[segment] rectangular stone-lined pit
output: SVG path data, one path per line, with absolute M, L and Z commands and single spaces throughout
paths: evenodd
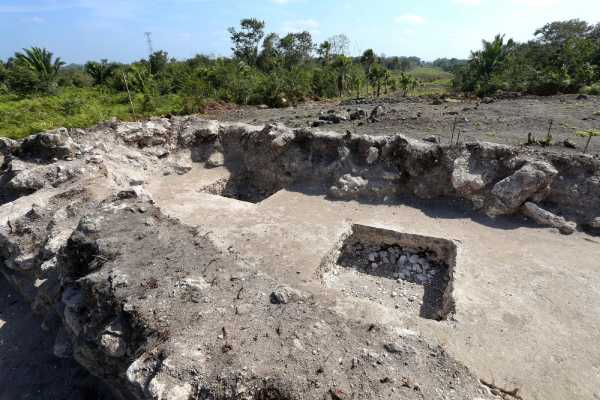
M 454 302 L 452 296 L 452 283 L 453 273 L 456 263 L 456 244 L 450 240 L 405 233 L 362 225 L 353 225 L 351 230 L 340 242 L 322 264 L 324 279 L 330 287 L 336 287 L 358 297 L 364 297 L 381 304 L 400 308 L 403 301 L 410 303 L 406 308 L 411 309 L 420 301 L 419 315 L 426 319 L 445 320 L 454 310 Z M 418 295 L 423 300 L 417 300 Z

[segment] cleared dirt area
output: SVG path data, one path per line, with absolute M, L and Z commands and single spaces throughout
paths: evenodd
M 330 111 L 354 113 L 358 110 L 365 110 L 364 116 L 355 120 L 321 125 L 320 129 L 345 133 L 349 131 L 356 134 L 385 135 L 398 133 L 420 139 L 434 135 L 444 144 L 450 143 L 455 117 L 457 121 L 455 137 L 460 133 L 460 142 L 485 141 L 519 146 L 526 144 L 529 132 L 538 140 L 545 140 L 552 119 L 551 133 L 555 144 L 546 150 L 570 152 L 578 150 L 564 147 L 563 141 L 569 139 L 581 152 L 587 139 L 576 136 L 577 131 L 589 129 L 600 129 L 600 96 L 589 96 L 580 98 L 576 95 L 567 95 L 543 97 L 531 96 L 503 99 L 486 99 L 484 103 L 478 99 L 436 99 L 423 97 L 415 98 L 406 98 L 396 95 L 379 99 L 352 100 L 344 102 L 308 102 L 289 109 L 263 109 L 251 106 L 211 112 L 208 117 L 225 121 L 236 121 L 255 124 L 282 123 L 291 127 L 310 127 L 322 114 Z M 368 121 L 371 112 L 377 105 L 383 105 L 384 112 L 374 120 Z M 592 140 L 589 152 L 600 153 L 600 140 Z

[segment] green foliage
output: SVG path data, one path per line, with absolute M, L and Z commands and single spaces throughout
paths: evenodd
M 338 55 L 333 62 L 332 66 L 337 72 L 337 84 L 339 95 L 342 96 L 346 92 L 348 84 L 348 77 L 352 63 L 352 59 L 343 55 Z
M 547 24 L 536 31 L 537 39 L 526 43 L 516 43 L 510 40 L 506 44 L 500 34 L 491 42 L 484 41 L 482 51 L 473 52 L 470 59 L 464 67 L 457 71 L 454 86 L 458 89 L 483 96 L 492 94 L 500 90 L 507 91 L 517 91 L 543 95 L 549 95 L 559 93 L 576 93 L 585 87 L 593 85 L 600 80 L 600 24 L 594 27 L 581 20 L 570 20 Z
M 235 56 L 250 65 L 255 65 L 258 54 L 258 45 L 264 36 L 264 31 L 265 23 L 256 19 L 243 19 L 240 23 L 240 30 L 238 31 L 232 27 L 228 30 L 230 34 L 233 45 L 232 50 Z
M 57 85 L 60 87 L 77 87 L 81 88 L 88 87 L 92 86 L 94 82 L 91 76 L 85 72 L 83 68 L 79 66 L 73 66 L 62 69 L 59 74 L 57 80 Z
M 590 95 L 600 95 L 600 82 L 597 82 L 593 84 L 588 86 L 583 86 L 585 87 L 581 88 L 580 93 Z
M 413 90 L 418 86 L 418 82 L 417 79 L 410 75 L 403 72 L 400 75 L 399 81 L 398 82 L 401 89 L 404 97 L 406 97 L 409 92 Z
M 29 49 L 23 49 L 24 53 L 15 53 L 15 62 L 23 65 L 37 73 L 40 79 L 48 81 L 56 77 L 61 67 L 66 64 L 59 58 L 55 58 L 53 61 L 53 53 L 49 52 L 48 50 L 36 47 L 33 47 Z
M 372 86 L 376 88 L 376 94 L 379 98 L 381 94 L 381 87 L 385 80 L 387 76 L 387 70 L 382 66 L 378 63 L 372 65 L 369 73 L 368 74 L 368 79 Z
M 84 70 L 91 76 L 94 81 L 94 85 L 102 85 L 106 84 L 108 80 L 112 77 L 115 72 L 117 68 L 117 64 L 113 63 L 109 63 L 105 58 L 99 62 L 91 61 L 85 64 Z
M 10 87 L 15 91 L 21 93 L 37 93 L 35 92 L 47 93 L 52 92 L 57 86 L 56 82 L 60 69 L 66 64 L 59 58 L 54 58 L 52 53 L 45 49 L 35 47 L 28 49 L 23 49 L 23 53 L 15 52 L 14 65 L 10 72 Z
M 421 82 L 432 82 L 446 80 L 451 80 L 453 77 L 452 73 L 450 73 L 438 67 L 419 67 L 406 72 L 410 75 L 416 79 Z
M 312 37 L 310 33 L 306 31 L 298 33 L 290 33 L 283 37 L 279 42 L 279 51 L 283 60 L 283 63 L 288 69 L 300 64 L 303 64 L 310 60 L 311 54 L 313 50 L 313 46 Z
M 360 62 L 364 67 L 366 71 L 367 75 L 369 75 L 370 74 L 373 67 L 378 60 L 378 59 L 373 50 L 371 49 L 366 49 L 360 58 Z
M 149 65 L 150 73 L 154 75 L 164 72 L 167 67 L 168 63 L 168 53 L 162 50 L 155 52 L 149 56 Z
M 4 136 L 17 139 L 38 132 L 53 129 L 59 127 L 87 127 L 114 117 L 124 120 L 130 120 L 134 118 L 130 112 L 126 93 L 115 93 L 99 88 L 68 88 L 59 91 L 56 95 L 40 96 L 24 99 L 8 95 L 0 96 L 0 136 Z M 162 115 L 183 113 L 182 97 L 174 95 L 164 96 L 152 99 L 156 102 L 152 111 L 143 111 L 144 97 L 135 97 L 137 115 L 140 117 L 148 117 L 152 115 Z

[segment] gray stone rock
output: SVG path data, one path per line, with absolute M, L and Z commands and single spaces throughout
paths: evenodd
M 305 296 L 299 291 L 288 286 L 281 286 L 276 289 L 272 292 L 270 297 L 271 303 L 276 304 L 287 304 L 303 300 Z
M 372 164 L 378 160 L 379 156 L 379 150 L 375 147 L 371 147 L 368 149 L 367 158 L 366 160 L 368 165 Z
M 363 190 L 367 187 L 369 182 L 363 178 L 359 176 L 354 176 L 350 174 L 346 174 L 340 178 L 336 185 L 331 187 L 328 193 L 334 198 L 345 199 L 349 198 L 353 198 L 360 195 Z
M 558 172 L 552 165 L 546 162 L 535 162 L 533 163 L 527 163 L 513 174 L 497 183 L 493 188 L 491 193 L 494 197 L 495 202 L 490 209 L 490 214 L 495 215 L 514 213 L 527 200 L 537 193 L 546 190 L 551 183 Z
M 354 121 L 357 120 L 363 119 L 367 117 L 367 113 L 365 110 L 359 109 L 350 113 L 350 120 Z
M 58 159 L 73 158 L 78 148 L 77 144 L 72 140 L 66 128 L 58 128 L 58 129 L 30 136 L 24 139 L 20 147 L 20 153 L 26 157 L 49 160 Z
M 430 135 L 423 138 L 423 141 L 438 144 L 436 143 L 440 143 L 439 137 L 438 137 L 434 135 Z
M 323 121 L 327 121 L 336 124 L 350 120 L 350 115 L 347 111 L 343 110 L 339 111 L 331 110 L 327 113 L 323 113 L 319 116 L 319 120 Z
M 225 164 L 225 158 L 222 152 L 213 152 L 210 156 L 206 162 L 206 167 L 210 168 L 214 168 L 222 166 Z
M 543 209 L 537 205 L 531 202 L 526 202 L 522 208 L 522 213 L 540 224 L 557 228 L 562 234 L 571 234 L 575 232 L 576 228 L 576 224 L 572 222 L 569 222 L 563 218 Z

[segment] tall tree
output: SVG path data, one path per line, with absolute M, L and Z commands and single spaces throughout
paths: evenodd
M 271 71 L 277 67 L 279 60 L 279 52 L 277 48 L 279 43 L 280 39 L 278 35 L 274 33 L 271 33 L 265 37 L 262 46 L 262 50 L 258 58 L 257 64 L 260 69 L 267 72 Z
M 243 19 L 240 23 L 240 29 L 238 32 L 234 27 L 228 28 L 233 45 L 232 50 L 235 56 L 236 57 L 244 61 L 249 65 L 256 65 L 258 54 L 258 46 L 264 35 L 265 22 L 252 18 L 250 19 Z
M 360 60 L 362 65 L 364 66 L 368 76 L 369 75 L 370 75 L 373 65 L 377 62 L 377 57 L 375 53 L 372 49 L 366 49 L 362 55 Z
M 317 51 L 324 65 L 328 65 L 331 61 L 332 49 L 332 45 L 330 41 L 324 41 L 324 42 L 320 44 L 318 49 Z
M 562 21 L 558 21 L 547 24 L 543 27 L 536 30 L 535 34 L 540 42 L 550 44 L 563 44 L 570 39 L 575 38 L 585 38 L 592 32 L 593 28 L 587 22 L 577 19 L 571 19 L 573 20 Z
M 279 41 L 279 45 L 278 48 L 284 60 L 285 65 L 289 68 L 301 64 L 310 59 L 313 49 L 313 43 L 311 34 L 307 31 L 297 33 L 289 33 Z
M 168 62 L 168 53 L 164 51 L 160 50 L 153 53 L 149 56 L 149 62 L 150 70 L 151 74 L 158 74 L 162 72 L 167 68 Z
M 352 59 L 343 55 L 338 55 L 333 62 L 333 66 L 337 71 L 338 74 L 337 79 L 338 92 L 341 97 L 345 93 L 347 86 L 348 75 L 350 71 L 352 64 Z
M 385 80 L 387 71 L 380 63 L 373 64 L 370 72 L 368 76 L 372 86 L 376 88 L 376 93 L 377 97 L 380 97 L 381 91 L 381 87 Z
M 37 74 L 43 82 L 52 82 L 57 76 L 61 67 L 66 64 L 58 57 L 53 60 L 53 53 L 44 48 L 33 47 L 29 49 L 23 49 L 24 53 L 15 53 L 15 62 L 21 64 Z

